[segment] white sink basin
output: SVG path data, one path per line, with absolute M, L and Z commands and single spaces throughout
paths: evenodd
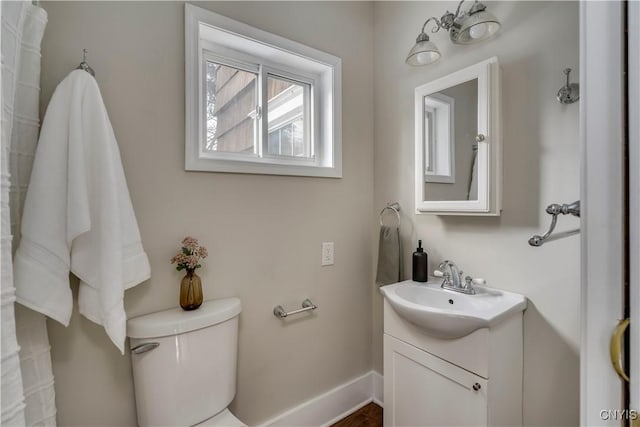
M 526 309 L 527 299 L 522 295 L 501 290 L 476 286 L 476 295 L 468 295 L 440 288 L 441 280 L 424 283 L 419 283 L 410 280 L 381 287 L 381 292 L 397 314 L 420 328 L 429 335 L 440 338 L 449 339 L 460 338 L 480 328 L 488 328 L 496 325 L 510 316 Z

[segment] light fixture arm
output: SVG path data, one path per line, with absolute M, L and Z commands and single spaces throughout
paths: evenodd
M 464 12 L 460 13 L 461 7 L 465 0 L 461 0 L 458 4 L 456 9 L 455 14 L 450 12 L 447 10 L 442 16 L 439 22 L 439 27 L 444 29 L 448 31 L 453 27 L 457 20 L 461 18 L 467 14 Z
M 486 6 L 482 3 L 477 0 L 475 0 L 473 5 L 465 12 L 460 13 L 460 11 L 461 7 L 465 0 L 461 0 L 458 5 L 454 16 L 455 19 L 461 18 L 465 16 L 466 15 L 471 15 L 478 12 L 486 10 Z M 448 10 L 447 13 L 449 13 Z
M 460 13 L 462 5 L 466 0 L 460 0 L 457 6 L 455 14 L 448 11 L 445 12 L 440 19 L 435 17 L 431 17 L 425 21 L 422 27 L 421 34 L 426 34 L 425 31 L 427 25 L 430 21 L 434 21 L 436 26 L 430 32 L 435 33 L 442 29 L 449 31 L 459 19 L 469 14 L 486 9 L 486 6 L 476 0 L 469 10 L 470 11 Z
M 428 23 L 433 20 L 434 21 L 436 25 L 435 26 L 431 31 L 432 33 L 436 33 L 437 32 L 442 28 L 447 28 L 435 17 L 431 17 L 423 24 L 422 28 L 421 33 L 425 33 L 425 30 Z
M 461 0 L 458 5 L 455 13 L 454 18 L 457 18 L 461 16 L 460 13 L 460 11 L 461 7 L 465 0 Z M 447 11 L 447 14 L 451 13 Z

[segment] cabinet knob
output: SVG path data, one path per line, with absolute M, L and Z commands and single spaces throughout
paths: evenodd
M 480 384 L 476 382 L 477 383 L 474 383 L 472 387 L 474 391 L 477 391 L 481 389 L 481 385 Z

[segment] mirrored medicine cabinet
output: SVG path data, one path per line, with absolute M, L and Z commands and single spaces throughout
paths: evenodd
M 498 58 L 494 57 L 415 88 L 415 190 L 416 212 L 443 215 L 478 215 L 495 216 L 500 215 L 502 166 L 500 115 L 500 71 Z

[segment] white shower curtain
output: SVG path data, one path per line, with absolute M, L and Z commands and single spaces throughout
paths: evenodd
M 2 22 L 2 210 L 2 325 L 2 402 L 1 425 L 6 426 L 54 426 L 56 413 L 51 360 L 45 317 L 20 306 L 14 306 L 15 296 L 11 266 L 12 247 L 16 247 L 19 240 L 20 222 L 38 136 L 39 118 L 40 46 L 47 20 L 47 11 L 28 2 L 18 1 L 3 1 L 1 10 Z

